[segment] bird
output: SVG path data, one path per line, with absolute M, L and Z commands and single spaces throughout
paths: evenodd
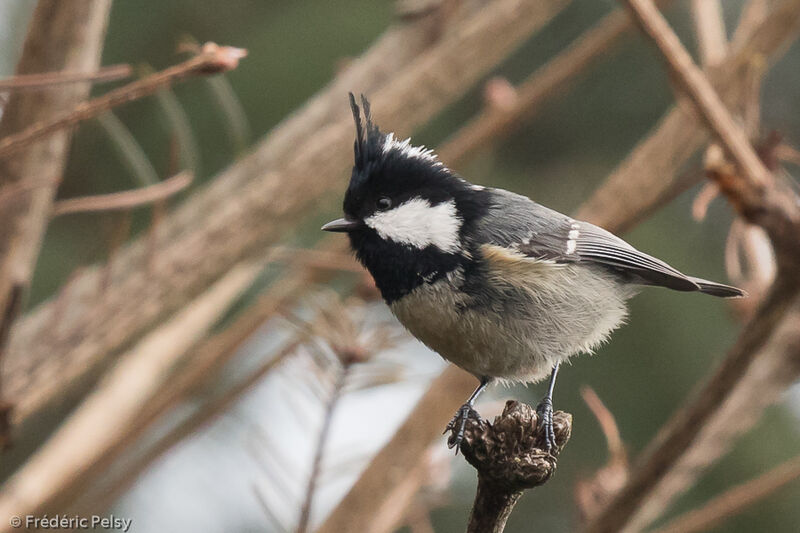
M 563 215 L 515 192 L 472 184 L 443 164 L 432 150 L 382 132 L 373 121 L 368 99 L 361 95 L 361 109 L 352 93 L 348 95 L 355 125 L 354 164 L 343 202 L 344 217 L 325 224 L 321 230 L 346 233 L 358 261 L 368 270 L 390 311 L 412 335 L 446 360 L 474 375 L 480 383 L 445 429 L 452 432 L 447 444 L 459 450 L 468 418 L 476 400 L 490 383 L 537 383 L 549 377 L 548 390 L 536 409 L 543 424 L 547 450 L 552 453 L 556 448 L 552 419 L 554 387 L 560 364 L 581 353 L 592 353 L 627 318 L 626 302 L 647 285 L 726 298 L 744 296 L 742 289 L 686 275 L 660 260 L 642 252 L 601 227 Z

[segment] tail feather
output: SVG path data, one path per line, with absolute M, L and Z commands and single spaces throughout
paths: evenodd
M 742 297 L 748 295 L 744 290 L 731 286 L 705 280 L 698 278 L 690 277 L 689 279 L 698 286 L 701 293 L 707 294 L 718 297 L 727 298 Z

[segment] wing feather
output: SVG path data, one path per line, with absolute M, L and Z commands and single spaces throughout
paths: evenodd
M 662 286 L 678 290 L 689 291 L 700 290 L 700 286 L 690 278 L 662 261 L 639 251 L 622 239 L 599 227 L 586 222 L 581 222 L 537 204 L 526 197 L 498 189 L 492 189 L 496 199 L 495 204 L 478 229 L 478 242 L 493 244 L 541 261 L 554 261 L 558 263 L 590 263 L 609 270 L 631 281 L 644 284 Z

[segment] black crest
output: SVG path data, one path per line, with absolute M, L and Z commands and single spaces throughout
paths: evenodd
M 362 122 L 361 111 L 352 92 L 348 94 L 352 112 L 356 127 L 356 138 L 354 144 L 355 168 L 358 172 L 353 175 L 366 177 L 370 169 L 371 163 L 375 161 L 380 155 L 381 146 L 385 136 L 373 122 L 372 119 L 369 100 L 362 94 L 361 97 L 361 106 L 364 116 L 364 122 Z

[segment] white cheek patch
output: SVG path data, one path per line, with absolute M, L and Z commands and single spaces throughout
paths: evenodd
M 463 220 L 458 216 L 454 201 L 443 202 L 433 207 L 427 199 L 415 198 L 404 203 L 390 210 L 376 213 L 364 220 L 365 224 L 374 229 L 382 238 L 424 249 L 431 244 L 446 252 L 455 252 L 460 248 L 459 231 Z

